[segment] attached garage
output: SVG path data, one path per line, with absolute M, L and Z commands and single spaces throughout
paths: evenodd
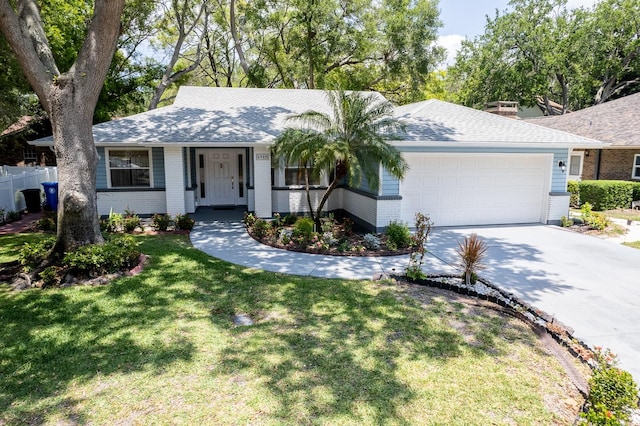
M 405 153 L 404 156 L 411 168 L 400 185 L 402 220 L 410 224 L 414 223 L 416 211 L 429 215 L 436 226 L 538 223 L 546 221 L 546 217 L 553 158 L 553 154 L 511 154 L 453 153 L 449 154 L 433 153 Z

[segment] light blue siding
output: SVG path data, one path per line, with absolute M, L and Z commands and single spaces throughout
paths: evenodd
M 390 174 L 387 170 L 383 168 L 381 182 L 381 195 L 386 196 L 399 195 L 399 180 Z
M 554 152 L 554 157 L 552 165 L 552 177 L 551 192 L 567 192 L 567 176 L 569 168 L 568 165 L 568 160 L 569 154 L 567 149 L 562 150 L 557 150 L 557 152 Z M 564 162 L 566 166 L 565 172 L 562 172 L 561 168 L 558 165 L 560 161 Z
M 108 185 L 107 186 L 106 163 L 106 158 L 105 151 L 104 147 L 97 147 L 98 158 L 99 158 L 97 166 L 96 175 L 96 187 L 99 191 L 99 189 L 107 189 Z

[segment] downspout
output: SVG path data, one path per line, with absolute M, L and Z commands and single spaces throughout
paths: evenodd
M 600 178 L 601 155 L 601 150 L 602 149 L 598 149 L 597 152 L 596 156 L 594 178 L 595 180 L 599 180 Z

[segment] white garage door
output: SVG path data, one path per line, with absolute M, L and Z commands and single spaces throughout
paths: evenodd
M 542 221 L 546 213 L 545 204 L 549 186 L 551 158 L 549 155 L 519 155 L 447 154 L 405 153 L 404 158 L 408 161 L 410 168 L 400 187 L 400 193 L 402 197 L 401 219 L 412 226 L 415 222 L 415 212 L 421 212 L 429 215 L 436 226 L 477 225 L 525 223 L 537 223 Z

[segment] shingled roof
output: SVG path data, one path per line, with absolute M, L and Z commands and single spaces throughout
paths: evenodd
M 640 92 L 564 115 L 533 118 L 525 120 L 531 123 L 567 132 L 608 143 L 612 146 L 640 146 L 640 107 Z
M 246 146 L 272 143 L 287 125 L 287 117 L 310 110 L 330 112 L 325 91 L 319 90 L 197 87 L 182 86 L 173 105 L 92 126 L 96 144 L 182 144 L 188 146 L 217 146 L 232 144 L 236 146 Z M 461 145 L 484 146 L 550 146 L 595 148 L 602 146 L 599 142 L 572 134 L 561 132 L 434 99 L 394 108 L 394 115 L 407 124 L 407 133 L 399 135 L 395 142 L 399 145 L 419 145 L 442 146 Z M 38 140 L 36 144 L 51 144 L 52 138 Z M 376 92 L 366 92 L 384 100 L 383 96 Z

